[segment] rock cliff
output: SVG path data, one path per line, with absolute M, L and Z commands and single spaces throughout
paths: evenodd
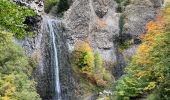
M 126 63 L 125 59 L 127 55 L 130 56 L 135 53 L 135 49 L 137 43 L 141 41 L 137 39 L 138 35 L 145 32 L 145 26 L 147 22 L 154 19 L 162 4 L 162 0 L 130 0 L 130 4 L 125 7 L 125 12 L 124 10 L 121 14 L 117 10 L 118 4 L 113 0 L 74 0 L 73 4 L 72 5 L 69 10 L 65 13 L 64 20 L 65 25 L 67 32 L 66 31 L 67 37 L 67 41 L 69 48 L 70 52 L 71 51 L 73 50 L 75 45 L 80 41 L 88 41 L 90 45 L 93 49 L 95 51 L 99 51 L 102 55 L 103 61 L 108 63 L 109 61 L 111 67 L 114 67 L 113 74 L 114 72 L 115 77 L 119 77 L 123 74 L 123 70 L 126 65 Z M 135 42 L 126 50 L 123 51 L 125 52 L 120 52 L 119 50 L 121 43 L 117 43 L 123 41 L 124 43 L 126 39 L 131 39 Z

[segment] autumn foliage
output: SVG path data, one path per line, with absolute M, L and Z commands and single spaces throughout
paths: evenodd
M 126 74 L 117 82 L 116 91 L 118 99 L 127 100 L 131 98 L 138 97 L 142 97 L 143 94 L 148 95 L 146 100 L 169 100 L 170 94 L 170 90 L 169 92 L 170 86 L 169 82 L 170 76 L 170 25 L 170 4 L 167 4 L 164 10 L 162 10 L 159 16 L 153 21 L 149 22 L 146 26 L 146 28 L 147 32 L 142 34 L 140 37 L 141 41 L 142 39 L 142 43 L 138 48 L 136 54 L 129 65 L 126 69 Z
M 80 77 L 84 77 L 90 81 L 92 83 L 98 86 L 102 86 L 100 87 L 106 86 L 107 82 L 111 80 L 111 76 L 108 72 L 108 75 L 105 69 L 102 64 L 102 59 L 99 53 L 97 52 L 93 53 L 93 52 L 88 43 L 86 42 L 78 42 L 76 46 L 74 51 L 72 53 L 73 57 L 72 55 L 72 63 L 74 71 L 80 75 Z

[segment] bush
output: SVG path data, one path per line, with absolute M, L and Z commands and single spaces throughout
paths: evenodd
M 70 4 L 68 0 L 60 0 L 60 2 L 58 4 L 58 12 L 57 13 L 61 14 L 68 9 L 69 9 Z
M 114 0 L 116 1 L 118 5 L 117 10 L 117 12 L 123 12 L 124 11 L 126 6 L 130 4 L 130 0 Z
M 107 73 L 103 73 L 103 79 L 106 81 L 111 81 L 112 79 L 112 77 L 110 73 L 108 71 Z
M 94 58 L 95 68 L 95 72 L 98 73 L 102 73 L 100 69 L 102 69 L 103 63 L 102 58 L 98 51 L 97 50 L 94 54 Z
M 46 13 L 49 13 L 53 6 L 57 5 L 58 4 L 60 0 L 45 0 L 44 5 L 44 9 Z
M 45 0 L 45 5 L 44 9 L 46 13 L 49 13 L 52 8 L 52 7 L 57 6 L 56 10 L 56 14 L 60 17 L 63 16 L 63 12 L 67 10 L 68 9 L 69 9 L 70 4 L 69 0 Z
M 100 79 L 95 82 L 97 82 L 97 86 L 104 87 L 106 86 L 107 82 L 102 79 Z
M 27 28 L 29 27 L 25 24 L 23 24 L 25 20 L 25 17 L 30 16 L 34 16 L 35 14 L 36 13 L 32 10 L 30 10 L 27 8 L 18 6 L 14 3 L 10 2 L 7 0 L 2 0 L 0 3 L 0 29 L 6 30 L 10 32 L 14 33 L 15 36 L 19 39 L 23 39 L 25 36 L 26 35 L 32 34 L 30 33 L 25 31 L 26 27 Z
M 82 73 L 86 73 L 84 74 L 90 75 L 92 72 L 94 68 L 94 58 L 93 53 L 88 43 L 84 42 L 80 42 L 79 45 L 78 43 L 74 51 L 73 52 L 73 59 L 72 63 L 73 61 L 73 66 L 78 67 L 76 68 L 80 69 L 81 74 Z
M 80 74 L 85 75 L 86 78 L 91 81 L 91 83 L 95 84 L 95 85 L 103 87 L 107 85 L 108 81 L 111 81 L 111 74 L 107 73 L 106 72 L 105 68 L 103 68 L 102 62 L 102 58 L 100 54 L 98 53 L 100 52 L 95 52 L 94 55 L 88 43 L 84 42 L 79 42 L 75 48 L 75 49 L 72 54 L 73 54 L 73 61 L 72 59 L 73 67 L 74 71 L 80 73 Z

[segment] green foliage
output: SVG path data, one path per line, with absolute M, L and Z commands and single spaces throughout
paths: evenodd
M 129 48 L 133 43 L 132 39 L 129 37 L 123 38 L 127 35 L 125 34 L 123 34 L 125 21 L 125 15 L 123 14 L 121 14 L 119 21 L 119 30 L 120 28 L 119 34 L 121 38 L 120 39 L 119 41 L 118 39 L 119 46 L 119 50 L 120 52 L 124 51 L 124 50 Z
M 25 55 L 24 57 L 24 53 L 21 47 L 13 43 L 12 33 L 7 32 L 0 30 L 0 69 L 0 100 L 39 100 L 39 96 L 36 92 L 35 86 L 35 82 L 31 80 L 29 80 L 29 75 L 25 73 L 31 72 L 30 71 L 30 69 L 28 65 L 28 59 Z
M 119 51 L 121 51 L 121 52 L 129 48 L 133 43 L 132 39 L 130 40 L 126 40 L 121 43 L 120 43 L 119 47 Z
M 52 7 L 57 6 L 56 11 L 57 15 L 59 16 L 63 16 L 64 10 L 65 12 L 68 8 L 69 9 L 70 4 L 69 0 L 45 0 L 45 12 L 48 13 L 49 13 L 52 8 Z
M 103 79 L 107 81 L 112 81 L 112 76 L 109 72 L 105 72 L 104 74 L 103 72 Z
M 63 12 L 67 10 L 67 8 L 68 10 L 70 5 L 69 0 L 60 0 L 60 2 L 58 4 L 58 12 L 56 13 L 62 14 L 59 16 L 63 15 Z
M 122 78 L 117 81 L 116 90 L 116 94 L 119 100 L 127 100 L 134 97 L 142 97 L 143 94 L 148 94 L 147 100 L 169 100 L 170 94 L 170 86 L 169 82 L 170 76 L 170 44 L 170 26 L 169 28 L 170 22 L 170 5 L 169 5 L 165 7 L 165 8 L 161 13 L 163 14 L 154 21 L 155 22 L 152 21 L 147 24 L 146 29 L 147 29 L 147 33 L 142 35 L 140 38 L 141 38 L 143 42 L 138 48 L 136 54 L 129 65 L 126 69 L 126 73 Z
M 100 56 L 99 52 L 96 51 L 94 55 L 95 60 L 94 58 L 95 67 L 96 71 L 94 72 L 102 73 L 101 72 L 102 71 L 98 69 L 102 69 L 103 64 L 101 54 Z M 99 72 L 98 72 L 98 71 L 99 71 Z
M 130 0 L 114 0 L 116 1 L 118 5 L 117 10 L 119 12 L 123 12 L 124 11 L 126 6 L 130 4 Z
M 14 3 L 10 2 L 6 0 L 1 0 L 0 3 L 0 100 L 40 100 L 40 96 L 36 93 L 36 89 L 35 87 L 36 83 L 32 80 L 30 80 L 30 76 L 32 72 L 32 67 L 28 65 L 28 59 L 25 55 L 22 48 L 14 43 L 14 37 L 13 39 L 14 34 L 18 39 L 21 39 L 25 37 L 25 35 L 29 35 L 31 33 L 26 32 L 25 29 L 29 27 L 25 24 L 22 23 L 25 21 L 25 16 L 31 16 L 36 14 L 31 10 L 27 9 L 28 8 L 18 6 Z
M 44 9 L 46 13 L 50 13 L 49 12 L 52 8 L 54 6 L 59 3 L 60 0 L 45 0 L 44 5 Z
M 73 62 L 72 60 L 74 71 L 80 74 L 82 74 L 82 77 L 86 77 L 86 79 L 90 80 L 90 82 L 97 86 L 102 87 L 108 86 L 107 85 L 112 79 L 111 74 L 107 72 L 103 66 L 102 62 L 102 58 L 100 54 L 97 52 L 95 52 L 94 55 L 88 43 L 84 42 L 79 42 L 81 43 L 77 45 L 77 46 L 73 52 Z
M 29 35 L 31 33 L 26 32 L 25 29 L 29 27 L 25 24 L 22 23 L 25 21 L 25 17 L 27 16 L 31 16 L 35 15 L 34 11 L 27 9 L 29 8 L 17 6 L 15 3 L 10 2 L 6 0 L 2 0 L 0 3 L 0 29 L 2 29 L 16 34 L 13 34 L 19 39 L 21 39 L 25 37 L 25 35 Z
M 81 73 L 88 74 L 89 76 L 92 72 L 92 69 L 94 69 L 94 58 L 93 53 L 88 43 L 84 42 L 81 42 L 81 43 L 77 45 L 77 46 L 73 52 L 73 62 L 74 66 L 79 68 Z
M 119 34 L 122 35 L 124 27 L 125 21 L 125 15 L 123 14 L 120 15 L 119 24 L 119 30 L 120 28 Z
M 122 78 L 118 80 L 116 84 L 117 84 L 116 88 L 118 99 L 123 100 L 127 99 L 125 100 L 127 100 L 131 97 L 137 96 L 141 94 L 142 92 L 143 94 L 142 85 L 143 87 L 142 80 L 137 80 L 136 77 L 131 76 L 133 75 L 125 75 L 123 76 L 122 77 Z
M 99 52 L 97 50 L 94 54 L 95 70 L 94 72 L 99 78 L 100 76 L 99 80 L 102 79 L 104 81 L 108 81 L 109 83 L 112 79 L 112 77 L 110 73 L 106 71 L 107 70 L 103 67 L 103 63 L 102 58 Z

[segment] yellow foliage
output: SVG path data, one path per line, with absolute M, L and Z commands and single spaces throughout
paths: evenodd
M 92 50 L 87 42 L 79 42 L 76 46 L 74 51 L 73 54 L 74 61 L 72 61 L 76 64 L 73 66 L 76 66 L 80 68 L 81 68 L 81 72 L 84 73 L 88 74 L 86 73 L 92 73 L 92 69 L 94 68 L 94 58 Z
M 1 100 L 11 100 L 6 96 L 1 98 L 3 99 Z
M 93 52 L 88 43 L 86 42 L 78 42 L 76 45 L 75 50 L 72 52 L 73 56 L 72 62 L 73 66 L 73 70 L 81 75 L 85 76 L 89 81 L 90 79 L 90 82 L 98 86 L 102 86 L 100 87 L 106 86 L 107 82 L 108 80 L 109 82 L 112 78 L 110 74 L 106 74 L 106 71 L 104 67 L 103 69 L 102 63 L 102 59 L 99 53 L 97 53 L 93 54 Z
M 75 49 L 77 51 L 84 52 L 84 51 L 88 52 L 92 52 L 92 50 L 87 42 L 81 41 L 77 43 Z
M 143 65 L 147 64 L 151 64 L 152 62 L 152 56 L 151 58 L 150 53 L 154 47 L 158 45 L 156 41 L 157 41 L 155 37 L 159 37 L 157 36 L 164 34 L 164 20 L 162 16 L 159 17 L 158 18 L 157 16 L 156 21 L 152 21 L 147 24 L 146 26 L 147 32 L 141 35 L 140 38 L 143 42 L 138 48 L 137 51 L 137 55 L 135 56 L 136 58 L 136 64 Z
M 148 86 L 144 88 L 144 91 L 146 91 L 154 89 L 156 86 L 156 82 L 150 82 Z
M 147 75 L 151 73 L 148 71 L 141 71 L 139 72 L 138 72 L 135 76 L 139 78 L 139 79 L 142 78 L 142 77 Z
M 157 22 L 153 22 L 153 21 L 150 22 L 146 25 L 147 33 L 151 33 L 154 34 L 158 33 L 162 33 L 163 32 L 162 28 L 163 29 L 162 23 L 162 19 L 161 18 L 157 18 Z
M 5 89 L 4 94 L 5 96 L 9 96 L 13 94 L 16 90 L 16 88 L 14 84 L 15 78 L 14 74 L 11 74 L 9 75 L 3 78 L 5 78 L 4 82 L 5 80 L 4 84 L 5 83 L 2 87 Z
M 137 50 L 137 55 L 134 57 L 138 58 L 136 59 L 136 63 L 141 65 L 145 64 L 149 64 L 152 63 L 149 53 L 150 49 L 150 46 L 146 45 L 147 44 L 142 44 L 142 46 L 141 44 Z

